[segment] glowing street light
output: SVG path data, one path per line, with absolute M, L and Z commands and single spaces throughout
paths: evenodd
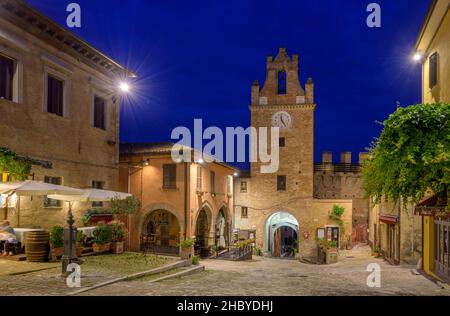
M 126 82 L 122 82 L 121 84 L 120 82 L 119 88 L 122 93 L 128 93 L 130 89 L 130 87 Z
M 421 53 L 417 52 L 413 55 L 413 60 L 416 62 L 418 62 L 422 60 L 423 56 Z
M 238 171 L 237 173 L 236 171 L 233 175 L 235 176 L 233 177 L 238 177 L 239 175 Z

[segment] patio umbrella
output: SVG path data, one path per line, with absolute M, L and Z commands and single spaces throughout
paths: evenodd
M 68 196 L 80 196 L 86 193 L 82 190 L 60 185 L 50 184 L 38 181 L 27 180 L 22 182 L 0 183 L 0 194 L 7 195 L 9 196 L 15 194 L 18 196 L 45 196 L 57 194 Z
M 80 196 L 86 193 L 82 190 L 60 185 L 51 184 L 38 181 L 27 180 L 27 181 L 18 182 L 14 182 L 0 183 L 0 195 L 6 195 L 8 198 L 15 194 L 17 197 L 24 196 L 45 196 L 59 194 L 66 196 Z M 18 199 L 17 206 L 17 212 L 18 226 L 20 226 L 20 199 Z M 6 201 L 5 214 L 5 220 L 7 215 L 7 207 L 8 203 Z
M 113 191 L 96 189 L 85 189 L 83 195 L 68 195 L 60 194 L 48 195 L 49 198 L 57 200 L 73 202 L 75 201 L 82 202 L 107 202 L 114 198 L 121 200 L 124 200 L 132 196 L 132 194 Z

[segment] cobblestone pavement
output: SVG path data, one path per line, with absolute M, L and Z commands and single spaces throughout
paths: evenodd
M 343 254 L 339 263 L 332 265 L 314 265 L 306 264 L 293 260 L 286 260 L 257 257 L 248 262 L 235 262 L 219 260 L 205 260 L 200 262 L 206 266 L 205 272 L 185 277 L 154 283 L 138 280 L 118 283 L 84 293 L 84 295 L 153 295 L 200 296 L 217 295 L 215 296 L 245 295 L 268 296 L 280 295 L 284 296 L 299 295 L 432 295 L 450 295 L 450 288 L 442 289 L 435 283 L 421 275 L 415 275 L 410 271 L 415 267 L 407 266 L 391 266 L 383 260 L 371 257 L 367 247 L 363 247 Z M 381 288 L 368 288 L 366 281 L 370 273 L 366 271 L 369 263 L 378 263 L 381 268 Z

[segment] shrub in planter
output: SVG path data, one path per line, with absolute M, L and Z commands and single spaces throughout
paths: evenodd
M 181 259 L 191 259 L 193 250 L 194 240 L 192 239 L 185 239 L 179 243 L 180 251 L 180 255 Z
M 81 231 L 77 231 L 77 241 L 76 245 L 77 245 L 76 251 L 77 253 L 77 257 L 80 257 L 82 254 L 84 247 L 84 243 L 86 239 L 86 235 Z
M 194 255 L 192 258 L 192 264 L 195 265 L 199 265 L 200 261 L 200 260 L 199 256 Z
M 122 254 L 124 250 L 123 248 L 125 237 L 126 239 L 127 231 L 124 223 L 119 221 L 114 221 L 109 223 L 112 229 L 112 239 L 111 248 L 112 252 L 116 254 Z
M 96 253 L 110 252 L 112 237 L 113 230 L 112 232 L 112 227 L 103 223 L 100 223 L 96 228 L 93 233 L 93 251 Z
M 60 257 L 64 255 L 64 228 L 61 226 L 54 226 L 50 231 L 50 237 L 51 253 L 52 257 L 56 257 L 56 258 Z

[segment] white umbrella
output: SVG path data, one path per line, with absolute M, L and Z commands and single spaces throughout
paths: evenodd
M 22 182 L 0 183 L 0 194 L 12 195 L 14 193 L 18 196 L 45 196 L 57 194 L 68 196 L 80 196 L 86 193 L 82 190 L 60 185 L 50 184 L 38 181 L 27 180 Z
M 133 195 L 132 194 L 113 191 L 96 189 L 85 189 L 83 195 L 76 195 L 78 196 L 60 194 L 48 195 L 49 198 L 57 200 L 65 201 L 69 201 L 74 202 L 72 201 L 85 202 L 107 202 L 114 198 L 121 200 L 124 200 Z
M 9 198 L 14 194 L 19 197 L 22 196 L 45 196 L 59 194 L 67 196 L 82 196 L 85 192 L 82 190 L 64 186 L 46 183 L 38 181 L 26 180 L 28 181 L 18 182 L 0 183 L 0 194 L 5 195 Z M 18 222 L 17 224 L 20 228 L 20 199 L 18 199 L 17 212 L 17 216 Z M 6 215 L 7 213 L 7 206 L 5 208 Z M 6 206 L 8 205 L 6 200 Z

